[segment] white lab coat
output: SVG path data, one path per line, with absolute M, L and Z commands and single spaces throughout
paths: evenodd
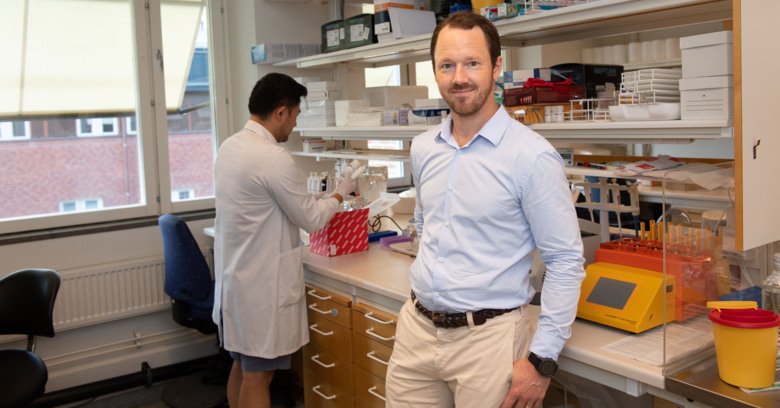
M 304 248 L 300 239 L 299 227 L 310 232 L 322 228 L 338 209 L 338 201 L 334 198 L 319 200 L 307 192 L 304 176 L 287 150 L 278 145 L 272 134 L 259 124 L 250 120 L 241 131 L 229 138 L 221 145 L 215 162 L 216 208 L 214 254 L 215 258 L 215 299 L 213 319 L 220 329 L 224 349 L 252 356 L 271 358 L 292 353 L 308 342 L 308 333 L 301 254 Z

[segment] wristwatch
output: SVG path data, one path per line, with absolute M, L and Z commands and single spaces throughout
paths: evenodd
M 531 352 L 528 357 L 529 362 L 534 366 L 540 375 L 544 377 L 549 378 L 553 377 L 557 371 L 559 367 L 556 361 L 551 358 L 541 357 L 532 352 Z

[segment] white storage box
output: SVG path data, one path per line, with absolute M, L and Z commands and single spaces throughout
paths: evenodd
M 682 53 L 682 70 L 683 78 L 728 75 L 733 75 L 733 33 L 730 31 L 723 31 L 719 32 L 711 33 L 700 35 L 680 38 L 680 46 Z
M 308 91 L 340 91 L 340 86 L 338 83 L 329 81 L 319 81 L 317 82 L 308 82 L 305 86 Z
M 402 107 L 405 103 L 411 107 L 416 99 L 428 98 L 428 91 L 427 86 L 385 86 L 383 87 L 369 87 L 364 89 L 364 99 L 368 100 L 371 106 L 394 108 Z
M 335 120 L 333 117 L 323 116 L 325 115 L 309 116 L 299 115 L 297 119 L 297 126 L 302 127 L 316 127 L 331 126 L 335 126 Z
M 449 105 L 441 98 L 437 98 L 435 99 L 416 99 L 414 105 L 414 109 L 449 109 Z
M 350 108 L 347 115 L 347 122 L 346 126 L 356 126 L 360 127 L 363 126 L 382 126 L 384 110 L 382 108 L 370 107 L 365 108 Z
M 251 48 L 251 58 L 253 64 L 267 64 L 314 55 L 320 54 L 320 44 L 279 44 L 265 43 L 256 45 Z
M 311 140 L 303 140 L 302 144 L 302 148 L 303 152 L 322 152 L 327 150 L 326 141 L 319 139 L 313 139 Z
M 409 116 L 411 112 L 411 109 L 405 108 L 400 108 L 398 109 L 389 109 L 384 111 L 383 118 L 383 126 L 409 126 Z
M 335 116 L 336 126 L 347 126 L 348 114 L 350 108 L 362 108 L 369 107 L 369 102 L 366 100 L 340 100 L 335 102 Z
M 681 118 L 684 120 L 733 118 L 733 76 L 729 75 L 697 78 L 684 78 L 680 80 L 681 100 Z

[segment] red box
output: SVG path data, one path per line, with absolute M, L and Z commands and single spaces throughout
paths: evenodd
M 584 85 L 572 85 L 560 83 L 552 83 L 550 87 L 542 86 L 512 88 L 504 90 L 504 106 L 517 106 L 548 103 L 553 104 L 567 103 L 573 99 L 581 99 L 586 97 L 586 89 Z
M 336 213 L 329 223 L 321 229 L 310 234 L 310 252 L 325 256 L 336 256 L 356 252 L 364 251 L 368 249 L 368 228 L 367 221 L 369 209 L 365 208 L 363 209 Z

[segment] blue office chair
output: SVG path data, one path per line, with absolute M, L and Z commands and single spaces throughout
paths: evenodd
M 163 214 L 158 220 L 162 236 L 165 268 L 165 293 L 172 298 L 172 311 L 174 320 L 183 326 L 193 328 L 205 334 L 213 334 L 217 329 L 211 318 L 214 301 L 214 285 L 207 262 L 186 223 L 177 216 L 170 214 Z
M 44 336 L 51 337 L 55 335 L 53 324 L 53 308 L 61 281 L 58 273 L 48 269 L 27 269 L 14 272 L 0 279 L 0 334 L 21 334 L 27 336 L 27 350 L 15 349 L 0 350 L 0 408 L 28 406 L 34 399 L 43 394 L 48 378 L 48 370 L 42 359 L 35 354 L 35 336 Z
M 163 244 L 165 278 L 164 291 L 172 300 L 172 313 L 174 321 L 185 327 L 193 328 L 204 334 L 213 334 L 217 332 L 217 328 L 212 319 L 212 312 L 214 301 L 214 286 L 208 265 L 187 224 L 177 216 L 170 214 L 164 214 L 158 218 Z M 167 385 L 162 392 L 163 403 L 171 407 L 185 407 L 189 408 L 218 406 L 226 402 L 226 379 L 227 371 L 220 367 L 225 365 L 216 359 L 207 367 L 203 367 L 201 372 L 179 378 Z M 219 350 L 224 361 L 224 352 Z

